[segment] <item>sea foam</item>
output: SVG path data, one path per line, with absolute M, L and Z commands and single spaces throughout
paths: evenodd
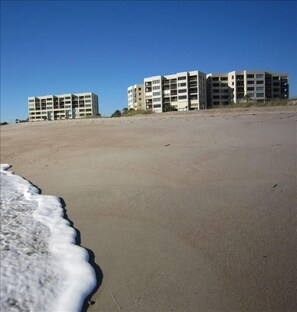
M 96 278 L 94 269 L 88 262 L 88 252 L 83 248 L 75 244 L 76 232 L 64 217 L 63 207 L 58 197 L 41 195 L 38 189 L 22 177 L 15 175 L 7 170 L 12 166 L 5 164 L 1 166 L 1 219 L 0 242 L 1 277 L 0 290 L 0 311 L 80 311 L 86 298 L 96 285 Z

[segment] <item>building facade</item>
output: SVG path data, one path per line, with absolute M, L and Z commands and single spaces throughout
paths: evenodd
M 128 99 L 128 109 L 140 110 L 139 109 L 145 110 L 144 99 L 144 85 L 142 84 L 138 84 L 131 86 L 127 89 Z
M 95 93 L 87 92 L 85 93 L 81 93 L 71 94 L 73 93 L 58 95 L 34 96 L 28 98 L 29 121 L 55 120 L 60 119 L 70 119 L 92 117 L 96 116 L 99 112 L 99 108 L 98 97 Z
M 206 74 L 199 71 L 191 71 L 189 72 L 182 72 L 171 75 L 162 75 L 144 78 L 144 84 L 131 86 L 128 89 L 128 108 L 141 107 L 146 110 L 150 110 L 154 112 L 163 112 L 168 110 L 170 106 L 179 111 L 195 110 L 204 109 L 207 107 L 206 87 Z M 137 88 L 137 100 L 135 97 L 135 88 Z
M 268 100 L 289 98 L 289 92 L 288 73 L 282 73 L 263 71 L 251 71 L 246 70 L 242 71 L 234 71 L 226 73 L 207 74 L 207 97 L 208 107 L 211 107 L 219 105 L 226 105 L 232 103 L 238 103 L 242 101 L 250 100 L 259 102 Z

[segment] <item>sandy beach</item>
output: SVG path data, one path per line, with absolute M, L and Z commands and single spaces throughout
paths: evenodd
M 68 217 L 80 233 L 81 245 L 94 253 L 96 263 L 103 276 L 102 283 L 92 298 L 92 304 L 87 311 L 161 311 L 297 311 L 297 221 L 296 206 L 297 174 L 297 106 L 285 107 L 257 108 L 176 113 L 120 118 L 110 118 L 27 123 L 1 126 L 1 163 L 10 163 L 15 173 L 24 177 L 39 187 L 43 194 L 60 196 L 65 202 Z

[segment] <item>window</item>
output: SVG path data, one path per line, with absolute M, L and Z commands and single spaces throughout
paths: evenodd
M 187 91 L 187 89 L 182 89 L 178 90 L 178 93 L 186 93 Z
M 213 77 L 213 81 L 219 81 L 219 77 Z
M 178 80 L 186 80 L 186 76 L 180 76 L 182 77 L 178 77 Z
M 156 108 L 160 108 L 161 106 L 161 104 L 156 104 L 152 107 Z
M 160 92 L 153 92 L 153 96 L 160 96 Z
M 254 80 L 248 80 L 247 83 L 248 85 L 253 84 L 254 84 Z
M 215 95 L 214 94 L 213 99 L 220 99 L 220 96 L 219 95 Z
M 228 79 L 228 77 L 221 77 L 221 81 L 227 81 Z
M 257 93 L 256 96 L 259 97 L 264 97 L 264 93 Z
M 153 102 L 160 102 L 161 99 L 159 98 L 153 98 Z
M 160 84 L 160 80 L 154 80 L 153 79 L 152 84 Z
M 256 87 L 256 91 L 263 91 L 264 89 L 264 87 Z
M 254 98 L 255 96 L 255 94 L 253 93 L 249 93 L 251 92 L 247 93 L 247 96 L 251 97 L 249 98 Z
M 254 78 L 254 74 L 247 74 L 247 78 Z
M 254 87 L 247 87 L 247 91 L 254 91 Z
M 213 83 L 213 87 L 219 87 L 219 83 Z
M 260 80 L 256 82 L 257 86 L 259 84 L 264 84 L 264 81 L 262 80 Z
M 264 75 L 262 74 L 256 74 L 256 78 L 263 79 L 264 77 Z
M 183 96 L 179 96 L 178 99 L 180 100 L 187 99 L 187 96 L 185 95 L 181 95 Z
M 141 91 L 141 87 L 139 87 L 138 90 Z
M 220 93 L 220 90 L 218 89 L 213 89 L 213 93 Z
M 160 86 L 153 86 L 153 90 L 160 90 Z
M 186 85 L 186 83 L 178 83 L 178 87 L 185 87 Z

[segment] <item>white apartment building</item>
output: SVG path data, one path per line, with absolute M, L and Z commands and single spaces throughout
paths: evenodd
M 141 105 L 145 110 L 151 110 L 155 112 L 161 112 L 166 111 L 167 107 L 170 105 L 179 111 L 196 110 L 205 109 L 207 104 L 206 87 L 206 74 L 199 71 L 191 71 L 187 72 L 181 72 L 170 75 L 162 75 L 144 78 L 144 85 L 136 85 L 139 89 L 138 97 L 137 101 L 143 101 Z M 132 103 L 137 104 L 139 108 L 140 104 L 136 102 L 134 94 L 135 90 L 135 86 L 130 86 L 128 89 L 128 108 L 134 108 Z M 141 90 L 139 86 L 143 86 Z M 140 91 L 143 94 L 140 96 Z
M 279 73 L 264 71 L 256 71 L 245 70 L 241 71 L 234 71 L 226 73 L 207 74 L 207 95 L 208 107 L 219 105 L 226 105 L 230 103 L 237 103 L 241 101 L 245 101 L 248 99 L 255 101 L 263 101 L 278 98 L 288 98 L 289 94 L 288 73 Z
M 128 97 L 128 109 L 132 109 L 137 110 L 141 109 L 145 110 L 144 99 L 144 85 L 142 84 L 138 84 L 128 87 L 127 91 Z
M 58 95 L 34 96 L 28 98 L 29 121 L 55 120 L 60 119 L 68 119 L 83 118 L 95 116 L 99 113 L 98 104 L 98 97 L 96 94 L 89 92 L 84 93 L 80 93 L 72 94 L 73 93 Z
M 199 71 L 191 71 L 189 72 L 182 72 L 171 75 L 150 77 L 144 79 L 145 93 L 145 104 L 147 109 L 150 109 L 155 112 L 161 112 L 165 110 L 165 105 L 170 105 L 179 111 L 197 110 L 206 108 L 206 75 Z

